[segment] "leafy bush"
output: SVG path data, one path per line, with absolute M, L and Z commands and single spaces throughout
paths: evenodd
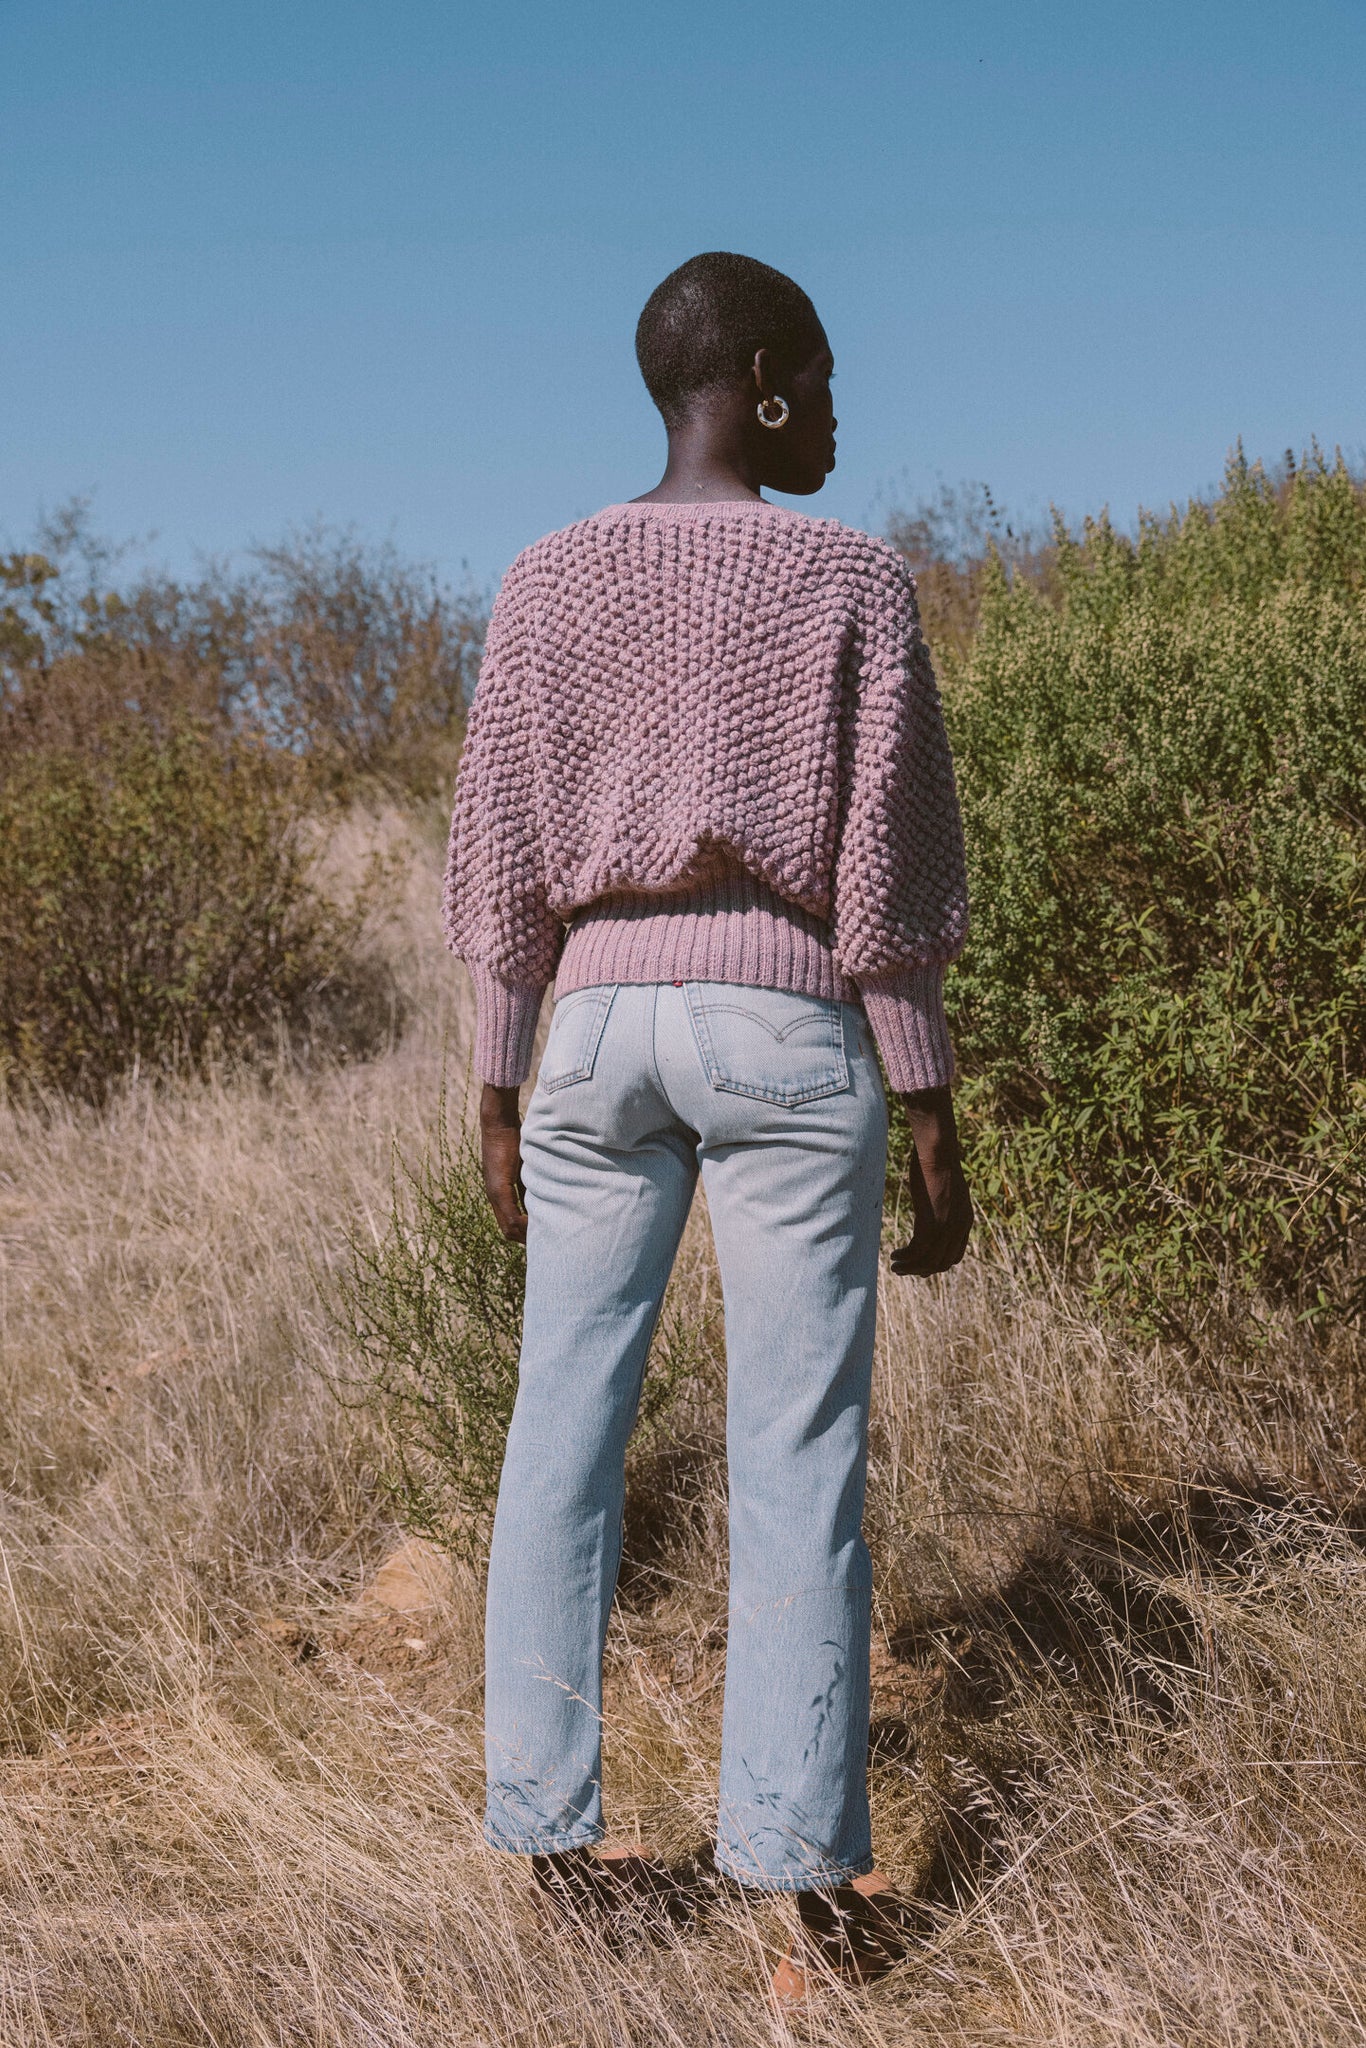
M 0 1075 L 99 1098 L 117 1076 L 135 1068 L 197 1067 L 209 1056 L 240 1050 L 310 1017 L 323 997 L 359 980 L 350 952 L 365 910 L 364 892 L 346 911 L 336 907 L 315 887 L 308 818 L 297 765 L 256 743 L 184 721 L 162 735 L 136 722 L 112 727 L 87 748 L 35 748 L 12 756 L 0 781 Z
M 903 554 L 916 577 L 922 626 L 940 669 L 957 667 L 968 655 L 978 628 L 984 587 L 994 565 L 1005 564 L 1014 580 L 1025 580 L 1045 591 L 1055 590 L 1053 534 L 1009 520 L 985 484 L 940 485 L 935 494 L 910 510 L 894 513 L 888 525 L 888 539 Z
M 502 1238 L 486 1198 L 478 1150 L 466 1129 L 452 1147 L 443 1098 L 433 1144 L 414 1168 L 395 1153 L 390 1220 L 381 1240 L 353 1235 L 348 1267 L 339 1284 L 338 1331 L 365 1361 L 364 1393 L 391 1427 L 390 1488 L 405 1522 L 460 1554 L 476 1555 L 488 1531 L 516 1389 L 525 1276 L 525 1252 Z M 667 1306 L 655 1336 L 637 1424 L 646 1442 L 696 1368 L 701 1348 L 694 1326 Z
M 1031 1229 L 1150 1329 L 1190 1334 L 1213 1275 L 1310 1316 L 1361 1307 L 1361 1235 L 1366 1168 L 1366 496 L 1344 465 L 1316 458 L 1273 479 L 1238 453 L 1217 501 L 1143 521 L 1131 540 L 1100 518 L 1075 539 L 1057 524 L 1051 589 L 991 561 L 983 574 L 980 627 L 964 662 L 949 666 L 945 701 L 959 769 L 970 857 L 974 932 L 950 989 L 978 1191 L 997 1218 Z
M 454 594 L 392 550 L 320 527 L 251 553 L 242 572 L 214 568 L 194 585 L 149 576 L 121 585 L 114 579 L 115 553 L 91 534 L 79 504 L 48 524 L 37 550 L 0 558 L 0 742 L 7 751 L 30 746 L 85 746 L 109 724 L 131 720 L 163 730 L 185 716 L 260 737 L 303 760 L 332 791 L 376 780 L 400 794 L 430 795 L 449 790 L 483 637 L 486 609 L 477 593 Z
M 391 547 L 367 548 L 348 535 L 317 529 L 257 552 L 241 594 L 249 626 L 236 678 L 243 705 L 283 742 L 304 752 L 336 782 L 370 775 L 403 792 L 424 796 L 448 791 L 453 779 L 467 699 L 472 690 L 485 622 L 482 606 L 472 595 L 455 600 L 430 573 L 404 563 Z
M 320 528 L 251 557 L 245 574 L 213 570 L 194 586 L 153 578 L 119 582 L 115 552 L 93 535 L 79 503 L 46 525 L 36 549 L 0 558 L 0 1085 L 17 1078 L 98 1098 L 128 1068 L 198 1065 L 216 1052 L 240 1051 L 304 1024 L 355 1050 L 392 1022 L 392 1004 L 351 950 L 371 888 L 343 913 L 316 886 L 312 856 L 320 812 L 376 782 L 424 798 L 450 784 L 483 626 L 480 601 L 456 598 L 393 553 Z

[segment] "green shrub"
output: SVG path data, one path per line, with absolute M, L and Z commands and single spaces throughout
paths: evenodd
M 982 582 L 980 626 L 965 662 L 947 675 L 946 705 L 959 771 L 969 849 L 974 934 L 949 988 L 977 1189 L 992 1216 L 1033 1232 L 1150 1330 L 1190 1333 L 1214 1277 L 1310 1316 L 1359 1308 L 1363 1201 L 1366 1184 L 1366 498 L 1346 468 L 1317 460 L 1275 482 L 1238 454 L 1217 501 L 1143 522 L 1134 540 L 1099 519 L 1073 539 L 1058 525 L 1052 590 L 992 566 Z
M 365 901 L 340 910 L 315 887 L 309 823 L 297 764 L 252 742 L 184 720 L 162 734 L 136 722 L 108 727 L 83 748 L 37 748 L 13 753 L 0 780 L 0 1076 L 98 1098 L 128 1070 L 197 1067 L 210 1057 L 239 1051 L 317 1014 L 320 1003 L 360 976 L 350 957 Z
M 363 1360 L 362 1398 L 372 1402 L 388 1426 L 392 1462 L 387 1483 L 406 1523 L 462 1555 L 478 1555 L 487 1534 L 516 1390 L 525 1276 L 525 1252 L 502 1238 L 486 1198 L 478 1150 L 467 1129 L 452 1147 L 443 1098 L 432 1145 L 415 1167 L 395 1155 L 390 1218 L 382 1239 L 355 1234 L 338 1293 L 338 1331 Z M 657 1330 L 641 1401 L 637 1441 L 647 1442 L 698 1365 L 705 1348 L 697 1327 L 667 1305 Z

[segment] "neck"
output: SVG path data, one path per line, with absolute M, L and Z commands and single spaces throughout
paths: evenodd
M 740 421 L 703 415 L 669 431 L 667 465 L 658 486 L 643 496 L 648 500 L 665 502 L 743 500 L 759 499 L 761 477 Z

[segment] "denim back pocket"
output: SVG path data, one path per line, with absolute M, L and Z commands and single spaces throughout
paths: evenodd
M 591 1078 L 599 1046 L 617 985 L 607 984 L 573 992 L 556 1002 L 538 1077 L 538 1085 L 549 1093 Z
M 684 991 L 695 1041 L 709 1082 L 714 1089 L 791 1107 L 842 1091 L 849 1086 L 842 1005 L 834 1000 L 782 991 L 722 984 L 688 983 Z

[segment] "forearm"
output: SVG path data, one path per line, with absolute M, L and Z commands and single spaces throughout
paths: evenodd
M 521 1177 L 519 1089 L 514 1085 L 501 1086 L 485 1083 L 480 1100 L 480 1131 L 482 1166 L 486 1192 L 503 1236 L 513 1242 L 525 1243 L 527 1223 Z
M 909 1174 L 916 1229 L 911 1243 L 892 1253 L 892 1272 L 921 1278 L 947 1271 L 962 1259 L 973 1227 L 973 1206 L 964 1174 L 950 1085 L 898 1093 L 911 1130 L 915 1147 Z
M 520 1129 L 520 1090 L 518 1086 L 500 1086 L 485 1082 L 482 1089 L 480 1104 L 480 1123 L 482 1129 Z
M 927 1177 L 952 1173 L 961 1164 L 961 1153 L 953 1103 L 952 1085 L 946 1083 L 932 1088 L 901 1092 L 898 1097 L 910 1127 L 918 1159 Z

